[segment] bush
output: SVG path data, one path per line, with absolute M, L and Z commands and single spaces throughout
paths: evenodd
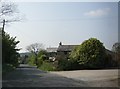
M 32 53 L 28 58 L 28 64 L 31 65 L 36 65 L 35 62 L 35 57 Z
M 56 69 L 52 63 L 51 62 L 43 61 L 42 65 L 38 68 L 44 71 L 52 71 L 56 70 Z
M 120 53 L 120 43 L 118 42 L 116 42 L 112 47 L 112 51 L 116 53 Z
M 112 58 L 113 57 L 109 54 L 107 54 L 106 57 L 106 68 L 113 68 L 118 67 L 118 62 Z
M 42 56 L 38 58 L 38 67 L 40 67 L 43 63 L 44 57 Z
M 78 62 L 75 60 L 66 59 L 61 57 L 62 58 L 58 60 L 58 63 L 57 70 L 74 70 L 80 68 L 77 66 L 79 66 Z
M 16 67 L 17 67 L 19 63 L 18 64 L 18 59 L 20 56 L 18 52 L 17 51 L 21 50 L 16 48 L 18 43 L 20 42 L 18 41 L 16 41 L 16 37 L 11 37 L 10 35 L 3 31 L 2 34 L 2 63 L 5 64 L 10 64 Z
M 16 68 L 11 64 L 3 64 L 2 67 L 2 74 L 4 75 L 11 71 L 12 71 Z
M 68 60 L 66 59 L 62 59 L 58 61 L 58 65 L 57 69 L 60 70 L 67 70 L 69 65 Z
M 85 41 L 79 46 L 74 49 L 71 53 L 70 58 L 75 60 L 78 61 L 79 65 L 85 68 L 101 68 L 105 67 L 105 60 L 106 62 L 105 57 L 106 57 L 105 48 L 101 42 L 95 38 L 91 38 Z

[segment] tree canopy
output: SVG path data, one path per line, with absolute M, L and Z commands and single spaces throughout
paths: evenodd
M 8 3 L 3 2 L 1 3 L 0 4 L 0 23 L 4 23 L 3 22 L 4 19 L 7 23 L 8 22 L 20 21 L 20 17 L 18 12 L 17 5 L 13 4 L 15 3 L 10 3 L 6 2 Z
M 16 41 L 16 37 L 10 37 L 10 35 L 3 31 L 2 36 L 2 60 L 3 58 L 2 63 L 5 64 L 3 63 L 11 64 L 15 66 L 17 66 L 18 62 L 19 53 L 17 52 L 21 49 L 17 49 L 17 44 L 21 41 Z
M 87 68 L 93 68 L 104 67 L 105 57 L 106 52 L 105 54 L 105 48 L 101 42 L 95 38 L 91 38 L 89 39 L 84 41 L 81 45 L 77 47 L 71 52 L 70 57 L 72 60 L 77 60 L 79 64 Z
M 120 53 L 120 43 L 118 42 L 117 42 L 113 45 L 112 50 L 112 51 L 116 53 Z
M 33 44 L 32 44 L 26 47 L 27 50 L 33 54 L 34 54 L 35 58 L 35 63 L 38 68 L 38 55 L 39 51 L 43 50 L 44 47 L 42 43 L 35 43 Z

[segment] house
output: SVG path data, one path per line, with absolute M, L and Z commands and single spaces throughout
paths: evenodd
M 60 42 L 57 50 L 57 57 L 58 57 L 62 56 L 63 58 L 68 59 L 70 52 L 77 46 L 79 45 L 63 45 L 62 42 Z
M 47 53 L 47 55 L 50 61 L 55 61 L 57 53 L 57 48 L 55 47 L 50 48 L 52 47 L 46 49 Z
M 77 46 L 80 46 L 78 45 L 63 45 L 60 41 L 57 51 L 57 56 L 61 56 L 68 59 L 68 56 L 73 49 Z M 115 55 L 115 53 L 107 49 L 106 50 L 106 54 L 110 56 L 111 56 L 112 60 L 116 60 Z
M 58 48 L 47 48 L 47 49 L 49 60 L 53 61 L 63 59 L 69 59 L 69 55 L 72 50 L 77 46 L 80 46 L 78 45 L 63 45 L 62 42 L 60 42 Z M 111 63 L 113 64 L 113 61 L 116 61 L 115 53 L 107 49 L 106 50 L 106 54 L 109 55 L 109 59 L 111 59 Z M 116 64 L 115 63 L 115 65 L 116 65 Z
M 47 53 L 48 52 L 47 56 L 49 57 L 49 60 L 54 61 L 57 59 L 60 59 L 57 57 L 61 57 L 66 59 L 67 58 L 68 60 L 68 56 L 71 51 L 77 46 L 79 45 L 62 45 L 62 42 L 60 42 L 58 48 L 56 47 L 51 47 L 46 49 Z

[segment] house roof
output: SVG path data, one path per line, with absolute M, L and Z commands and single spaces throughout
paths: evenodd
M 59 51 L 71 51 L 77 46 L 79 45 L 59 45 L 58 49 L 56 50 Z
M 106 49 L 106 53 L 109 54 L 113 55 L 115 53 L 110 50 Z
M 55 48 L 51 47 L 53 48 L 47 48 L 46 51 L 49 52 L 57 52 L 57 50 L 58 48 L 53 47 Z
M 73 50 L 76 46 L 80 46 L 78 45 L 59 45 L 58 50 L 57 48 L 58 53 L 60 51 L 69 51 L 69 52 Z M 110 50 L 106 49 L 106 53 L 109 54 L 113 55 L 115 53 L 111 51 Z

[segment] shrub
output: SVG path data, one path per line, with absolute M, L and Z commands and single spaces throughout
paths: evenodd
M 68 66 L 69 64 L 67 59 L 61 59 L 58 61 L 58 65 L 57 69 L 60 70 L 67 70 L 68 68 Z
M 42 56 L 41 55 L 38 59 L 38 67 L 40 67 L 43 63 L 44 57 Z
M 78 61 L 79 65 L 84 67 L 85 68 L 101 68 L 105 66 L 105 60 L 106 62 L 105 58 L 106 54 L 105 52 L 105 48 L 101 42 L 95 38 L 91 38 L 87 40 L 86 40 L 79 46 L 74 49 L 71 53 L 70 58 L 75 60 Z
M 51 62 L 43 61 L 42 65 L 38 68 L 44 71 L 52 71 L 56 70 L 56 69 L 52 63 Z
M 28 59 L 28 64 L 31 65 L 36 65 L 35 62 L 35 56 L 32 54 L 31 54 Z
M 16 37 L 12 37 L 8 34 L 6 32 L 2 31 L 2 63 L 5 64 L 10 64 L 16 67 L 17 67 L 19 63 L 18 64 L 18 59 L 20 56 L 18 52 L 20 49 L 17 49 L 17 44 L 21 41 L 16 41 Z
M 3 64 L 2 67 L 2 74 L 4 75 L 11 71 L 15 69 L 15 67 L 11 64 Z

